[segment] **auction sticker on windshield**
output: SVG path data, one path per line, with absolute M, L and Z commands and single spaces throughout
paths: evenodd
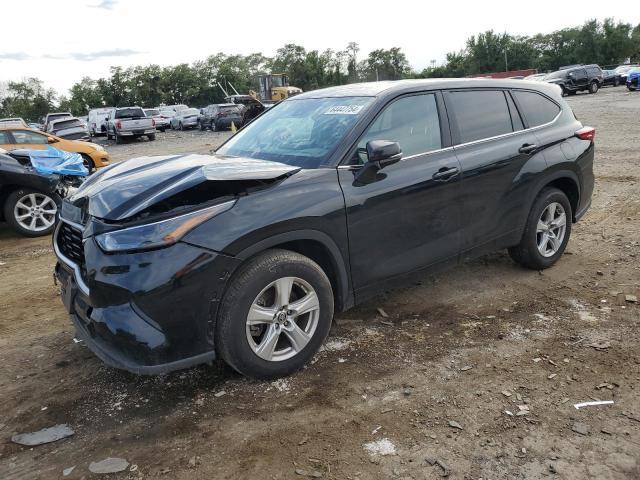
M 345 115 L 356 115 L 363 109 L 363 105 L 337 105 L 328 109 L 324 114 L 329 115 L 338 115 L 336 114 Z

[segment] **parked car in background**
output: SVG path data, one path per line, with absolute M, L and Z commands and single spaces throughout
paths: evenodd
M 113 138 L 117 143 L 121 143 L 124 138 L 139 138 L 143 136 L 147 137 L 149 141 L 154 141 L 156 137 L 155 121 L 151 118 L 147 117 L 141 107 L 135 106 L 131 107 L 121 107 L 111 110 L 107 119 L 107 139 Z
M 169 128 L 169 122 L 171 117 L 163 114 L 160 110 L 156 109 L 144 109 L 145 114 L 147 117 L 151 117 L 155 121 L 155 125 L 156 129 L 164 133 L 166 129 Z
M 200 114 L 199 109 L 195 108 L 187 108 L 176 112 L 176 115 L 172 117 L 170 121 L 170 125 L 172 129 L 182 130 L 194 128 L 198 127 L 198 119 Z
M 88 142 L 64 139 L 51 134 L 31 129 L 16 127 L 4 128 L 0 126 L 0 148 L 9 151 L 20 149 L 38 150 L 45 149 L 50 145 L 56 148 L 67 152 L 78 153 L 82 156 L 86 167 L 91 172 L 98 168 L 108 166 L 110 162 L 110 157 L 107 151 L 100 145 Z
M 53 231 L 58 220 L 58 213 L 63 197 L 76 188 L 80 183 L 79 177 L 72 177 L 53 174 L 49 175 L 41 175 L 34 171 L 30 161 L 29 152 L 25 150 L 15 150 L 8 152 L 0 149 L 0 220 L 4 220 L 14 231 L 24 236 L 33 237 L 48 235 Z M 4 132 L 0 131 L 0 140 Z
M 42 125 L 38 123 L 28 123 L 27 126 L 29 128 L 37 130 L 41 130 L 42 129 Z
M 602 86 L 614 86 L 616 87 L 620 85 L 620 76 L 613 70 L 602 70 L 603 76 Z
M 85 124 L 80 119 L 72 117 L 65 117 L 49 122 L 47 129 L 47 132 L 60 138 L 71 140 L 78 140 L 89 141 L 90 137 Z
M 175 112 L 176 112 L 189 108 L 187 105 L 182 104 L 179 104 L 175 105 L 169 105 L 158 107 L 161 110 L 171 110 Z
M 469 78 L 395 81 L 340 86 L 297 95 L 279 103 L 239 131 L 211 155 L 173 155 L 133 159 L 117 164 L 86 182 L 63 203 L 60 226 L 53 238 L 62 299 L 80 339 L 107 364 L 139 374 L 160 374 L 221 358 L 244 375 L 265 379 L 287 375 L 309 363 L 327 337 L 334 315 L 391 287 L 397 287 L 438 269 L 506 247 L 514 261 L 535 271 L 553 266 L 563 256 L 573 225 L 589 209 L 594 182 L 593 170 L 595 129 L 581 125 L 556 87 L 545 83 Z
M 627 79 L 627 75 L 630 70 L 634 68 L 638 67 L 638 65 L 620 65 L 614 70 L 618 76 L 619 78 L 620 84 L 625 84 Z
M 21 118 L 19 117 L 15 117 L 11 118 L 4 118 L 0 119 L 0 128 L 3 127 L 7 127 L 11 126 L 18 127 L 28 127 L 27 123 Z
M 543 81 L 560 86 L 563 95 L 572 95 L 579 91 L 587 91 L 590 93 L 596 93 L 602 84 L 603 78 L 602 70 L 596 65 L 584 65 L 569 67 L 551 73 L 544 77 Z
M 634 91 L 640 88 L 640 67 L 634 67 L 627 72 L 626 79 L 626 86 L 629 91 Z
M 257 99 L 249 95 L 232 95 L 225 98 L 226 102 L 244 106 L 243 107 L 243 124 L 246 124 L 262 113 L 268 107 Z
M 231 128 L 232 122 L 239 129 L 243 123 L 243 114 L 244 108 L 242 105 L 238 105 L 231 103 L 226 104 L 213 104 L 204 108 L 202 114 L 199 118 L 199 126 L 201 130 L 211 129 L 213 131 Z
M 106 135 L 106 121 L 109 113 L 114 107 L 103 107 L 99 108 L 91 109 L 88 113 L 87 124 L 90 136 Z
M 47 130 L 48 132 L 49 123 L 55 120 L 57 120 L 62 118 L 73 117 L 73 115 L 69 112 L 58 112 L 56 113 L 50 113 L 45 116 L 42 122 L 42 130 L 46 132 Z

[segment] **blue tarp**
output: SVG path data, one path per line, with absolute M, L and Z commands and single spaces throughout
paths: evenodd
M 89 175 L 88 169 L 84 166 L 81 154 L 66 152 L 50 146 L 45 150 L 30 150 L 29 155 L 32 165 L 37 172 L 44 175 L 53 174 L 79 176 L 85 176 Z

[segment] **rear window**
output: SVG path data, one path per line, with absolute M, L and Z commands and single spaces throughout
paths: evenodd
M 560 108 L 557 104 L 546 97 L 536 92 L 516 90 L 512 92 L 518 102 L 521 112 L 524 116 L 527 122 L 529 127 L 533 127 L 545 124 L 551 122 L 560 113 Z
M 238 111 L 240 110 L 238 106 L 234 105 L 230 105 L 226 106 L 221 106 L 220 109 L 221 111 L 226 112 L 234 111 Z
M 598 75 L 601 73 L 601 69 L 598 67 L 588 67 L 587 70 L 590 74 L 597 75 Z
M 69 113 L 64 113 L 60 114 L 52 114 L 48 116 L 48 121 L 49 123 L 53 121 L 62 118 L 69 117 L 73 116 Z
M 77 119 L 71 119 L 73 120 L 60 121 L 56 122 L 52 127 L 56 130 L 60 130 L 75 127 L 83 127 L 82 123 Z
M 186 117 L 186 116 L 199 115 L 200 113 L 200 111 L 198 109 L 194 108 L 190 108 L 188 109 L 182 110 L 180 113 L 181 116 Z
M 148 109 L 144 111 L 147 116 L 150 116 L 159 115 L 159 111 L 155 109 Z
M 450 92 L 449 96 L 459 131 L 459 143 L 465 143 L 513 132 L 510 113 L 504 93 L 500 91 L 482 90 L 484 91 L 458 91 Z
M 145 117 L 144 111 L 140 108 L 127 108 L 121 109 L 116 111 L 115 118 L 121 119 L 134 118 L 140 118 Z

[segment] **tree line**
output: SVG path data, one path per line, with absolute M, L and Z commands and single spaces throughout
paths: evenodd
M 240 93 L 256 90 L 257 76 L 262 73 L 287 73 L 291 84 L 306 91 L 324 87 L 356 82 L 410 78 L 458 77 L 491 72 L 533 68 L 543 72 L 555 70 L 564 65 L 587 63 L 596 63 L 602 66 L 617 65 L 629 58 L 640 61 L 640 24 L 636 25 L 605 19 L 604 21 L 590 20 L 579 26 L 531 36 L 519 36 L 488 31 L 468 37 L 463 50 L 448 53 L 443 65 L 432 64 L 420 71 L 412 69 L 401 48 L 376 49 L 361 59 L 359 45 L 353 41 L 342 50 L 307 50 L 301 45 L 285 44 L 272 58 L 259 53 L 240 55 L 215 54 L 201 61 L 164 67 L 157 65 L 136 66 L 127 68 L 111 67 L 109 77 L 96 79 L 85 77 L 71 87 L 67 95 L 57 96 L 55 91 L 46 88 L 38 78 L 32 78 L 0 85 L 0 117 L 19 116 L 34 121 L 54 110 L 70 111 L 76 115 L 86 115 L 88 109 L 106 106 L 139 105 L 145 107 L 181 103 L 198 106 L 222 102 L 225 96 L 219 85 L 223 85 L 231 93 L 231 84 Z

